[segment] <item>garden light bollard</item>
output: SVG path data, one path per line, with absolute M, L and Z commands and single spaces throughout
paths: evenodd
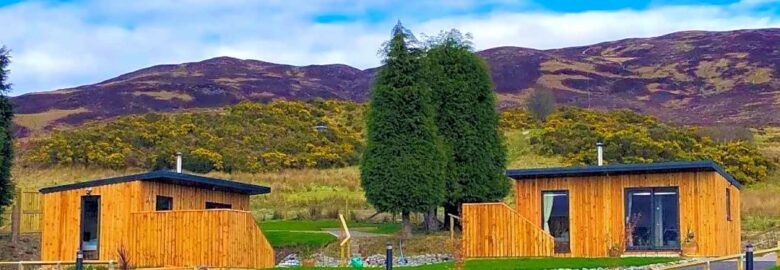
M 76 270 L 83 270 L 83 261 L 84 255 L 83 257 L 83 252 L 80 248 L 76 253 L 76 266 L 75 264 Z
M 754 270 L 754 262 L 753 245 L 750 243 L 748 243 L 745 248 L 745 255 L 746 259 L 745 264 L 745 270 Z
M 386 247 L 385 270 L 392 270 L 393 264 L 393 249 L 392 242 L 388 241 Z

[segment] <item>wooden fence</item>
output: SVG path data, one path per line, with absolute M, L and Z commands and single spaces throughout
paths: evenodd
M 13 203 L 10 207 L 6 207 L 2 219 L 4 220 L 3 225 L 0 229 L 0 233 L 12 233 L 12 228 L 18 228 L 20 233 L 24 234 L 33 233 L 40 233 L 41 231 L 42 203 L 41 194 L 36 191 L 25 191 L 17 190 Z M 14 215 L 14 211 L 17 211 L 18 215 Z
M 463 228 L 462 237 L 463 253 L 466 258 L 485 257 L 510 257 L 533 256 L 554 256 L 554 241 L 553 237 L 503 203 L 482 203 L 480 204 L 464 204 L 462 208 L 462 224 Z
M 38 269 L 42 266 L 46 266 L 46 269 L 54 269 L 59 270 L 65 268 L 64 266 L 74 267 L 71 265 L 75 265 L 76 261 L 19 261 L 17 262 L 0 262 L 0 266 L 16 266 L 18 270 L 25 270 L 29 266 L 39 266 L 34 268 Z M 118 262 L 112 261 L 104 261 L 84 260 L 82 265 L 106 265 L 108 270 L 114 270 Z
M 666 266 L 659 268 L 659 270 L 666 270 L 689 269 L 695 267 L 702 266 L 704 270 L 710 270 L 713 263 L 734 260 L 736 261 L 736 266 L 737 270 L 741 270 L 745 269 L 745 260 L 746 254 L 740 253 L 741 254 L 736 254 L 709 259 L 705 259 L 696 261 L 677 264 Z M 767 254 L 772 253 L 776 253 L 776 258 L 775 262 L 776 266 L 780 267 L 780 241 L 778 241 L 776 247 L 768 249 L 760 250 L 753 252 L 754 258 Z
M 222 268 L 226 267 L 235 268 L 260 268 L 271 267 L 275 264 L 274 251 L 249 212 L 233 210 L 183 210 L 181 211 L 146 212 L 133 213 L 131 218 L 132 230 L 128 244 L 133 267 L 200 266 Z

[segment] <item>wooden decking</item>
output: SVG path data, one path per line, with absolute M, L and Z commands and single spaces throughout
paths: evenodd
M 463 232 L 462 237 L 463 253 L 466 258 L 484 257 L 514 257 L 537 256 L 554 256 L 554 238 L 550 235 L 503 203 L 483 203 L 481 204 L 463 204 L 462 210 Z
M 134 267 L 199 266 L 214 268 L 265 268 L 274 266 L 274 251 L 249 212 L 234 210 L 183 210 L 179 211 L 133 212 L 131 219 L 131 232 L 127 249 L 130 255 L 131 263 Z

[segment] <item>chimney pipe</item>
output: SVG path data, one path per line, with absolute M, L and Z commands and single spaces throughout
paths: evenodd
M 602 166 L 603 164 L 603 148 L 605 144 L 602 142 L 598 142 L 596 143 L 597 149 L 597 154 L 598 166 Z
M 181 173 L 182 171 L 182 153 L 180 152 L 176 152 L 176 171 L 177 173 Z

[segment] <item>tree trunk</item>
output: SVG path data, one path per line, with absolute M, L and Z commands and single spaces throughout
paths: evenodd
M 410 217 L 410 212 L 406 211 L 402 211 L 402 227 L 403 225 L 402 234 L 402 238 L 409 238 L 412 234 L 412 225 Z
M 441 229 L 441 223 L 437 218 L 438 209 L 437 208 L 433 208 L 426 212 L 425 215 L 425 225 L 426 229 L 428 232 L 432 232 L 437 231 Z

